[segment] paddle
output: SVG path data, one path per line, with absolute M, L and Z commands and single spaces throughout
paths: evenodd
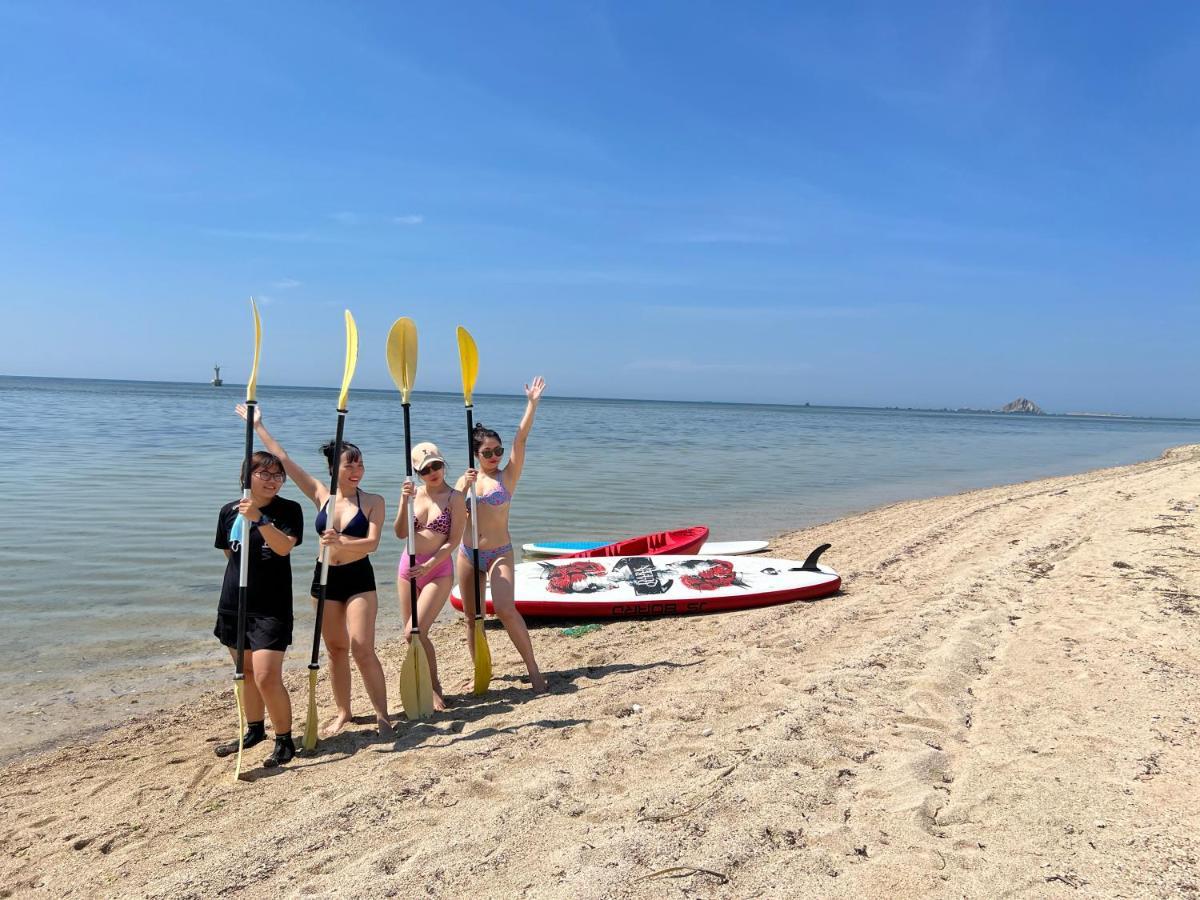
M 413 526 L 410 520 L 408 530 L 407 547 L 410 575 L 409 579 L 412 626 L 408 649 L 402 665 L 400 680 L 401 699 L 407 718 L 411 720 L 428 718 L 433 713 L 432 684 L 428 660 L 422 643 L 418 613 L 418 592 L 416 576 L 412 572 L 416 565 Z M 405 444 L 406 481 L 411 483 L 413 479 L 411 455 L 410 397 L 415 379 L 417 363 L 417 334 L 415 324 L 410 318 L 404 317 L 397 320 L 390 329 L 387 341 L 387 357 L 389 372 L 401 393 Z
M 474 670 L 473 693 L 478 696 L 485 694 L 492 678 L 492 661 L 484 628 L 485 614 L 485 604 L 481 592 L 479 565 L 477 501 L 475 486 L 471 484 L 469 494 L 473 542 L 473 572 L 475 605 L 474 620 Z M 472 396 L 478 373 L 478 351 L 472 336 L 464 327 L 458 326 L 457 331 L 464 400 L 466 411 L 469 468 L 476 468 L 473 440 L 473 409 Z
M 356 324 L 350 311 L 345 310 L 346 344 L 343 378 L 337 404 L 337 421 L 333 453 L 327 517 L 327 528 L 333 528 L 337 508 L 340 460 L 342 451 L 348 392 L 356 366 L 358 350 L 358 338 Z M 308 709 L 303 744 L 304 749 L 311 751 L 316 747 L 318 739 L 318 717 L 316 699 L 321 632 L 329 566 L 330 550 L 324 546 L 321 553 L 321 573 L 318 593 L 309 675 Z
M 237 640 L 235 661 L 234 688 L 238 714 L 238 748 L 235 766 L 235 780 L 239 780 L 244 746 L 244 737 L 247 726 L 244 699 L 244 662 L 247 609 L 247 594 L 250 541 L 249 524 L 240 513 L 235 520 L 234 531 L 240 535 Z M 251 297 L 251 303 L 254 326 L 254 349 L 252 367 L 247 386 L 246 397 L 247 409 L 244 460 L 242 472 L 243 500 L 249 498 L 251 493 L 251 464 L 254 440 L 254 421 L 256 409 L 256 387 L 261 341 L 261 322 L 256 305 Z

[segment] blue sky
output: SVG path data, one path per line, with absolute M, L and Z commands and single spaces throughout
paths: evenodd
M 540 371 L 554 394 L 915 406 L 996 406 L 1022 394 L 1050 409 L 1200 416 L 1200 5 L 1189 3 L 832 4 L 716 3 L 201 4 L 0 2 L 0 299 L 8 338 L 0 373 L 203 381 L 218 360 L 232 382 L 246 377 L 251 293 L 264 303 L 263 383 L 336 385 L 341 378 L 341 308 L 355 312 L 364 342 L 357 385 L 388 386 L 382 341 L 393 318 L 412 315 L 423 339 L 419 388 L 456 389 L 455 324 L 473 330 L 481 351 L 480 390 L 511 393 Z

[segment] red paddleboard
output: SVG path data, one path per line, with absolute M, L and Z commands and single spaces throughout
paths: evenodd
M 526 617 L 571 618 L 598 618 L 690 614 L 750 608 L 821 597 L 837 592 L 841 585 L 840 575 L 817 561 L 829 544 L 816 548 L 804 562 L 754 557 L 645 556 L 547 560 L 515 566 L 515 606 Z M 462 610 L 461 597 L 456 588 L 450 599 L 456 609 Z M 485 605 L 489 613 L 494 612 L 490 598 Z
M 562 555 L 556 558 L 569 559 L 576 558 L 625 557 L 659 555 L 695 555 L 708 538 L 709 530 L 706 526 L 695 526 L 688 528 L 657 532 L 620 541 L 599 547 Z

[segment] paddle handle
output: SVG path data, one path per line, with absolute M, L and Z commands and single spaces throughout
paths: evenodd
M 410 601 L 412 625 L 412 633 L 419 638 L 420 632 L 418 613 L 418 596 L 417 579 L 413 572 L 416 565 L 414 537 L 415 525 L 410 520 L 407 531 L 406 548 L 409 561 L 409 569 Z M 405 400 L 402 404 L 405 445 L 406 482 L 413 483 L 413 477 L 411 439 L 410 404 Z M 415 509 L 415 491 L 409 512 L 413 513 Z
M 347 414 L 347 409 L 337 409 L 338 416 L 335 436 L 327 512 L 327 528 L 333 528 L 337 509 L 340 461 L 342 453 L 345 418 Z M 321 629 L 328 576 L 330 552 L 328 546 L 323 546 L 321 552 L 321 571 L 317 601 L 314 632 L 309 670 L 319 670 L 319 656 Z
M 237 637 L 235 668 L 235 680 L 243 679 L 247 608 L 248 600 L 247 594 L 250 547 L 250 523 L 239 513 L 235 520 L 235 527 L 240 520 L 239 579 Z M 242 478 L 242 499 L 248 499 L 251 494 L 251 465 L 254 441 L 254 422 L 257 404 L 255 400 L 248 400 L 246 422 L 244 460 Z
M 475 620 L 485 619 L 485 606 L 481 591 L 479 570 L 478 501 L 475 484 L 471 483 L 469 491 L 470 515 L 472 530 L 472 568 L 474 584 L 474 594 L 476 603 Z M 467 403 L 466 408 L 468 467 L 472 469 L 476 467 L 476 462 L 473 443 L 474 437 L 473 404 Z

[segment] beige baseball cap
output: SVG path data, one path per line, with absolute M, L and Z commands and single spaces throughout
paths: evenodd
M 440 462 L 445 466 L 445 460 L 436 445 L 430 442 L 422 442 L 414 447 L 411 454 L 411 460 L 414 471 L 418 472 L 434 461 Z

